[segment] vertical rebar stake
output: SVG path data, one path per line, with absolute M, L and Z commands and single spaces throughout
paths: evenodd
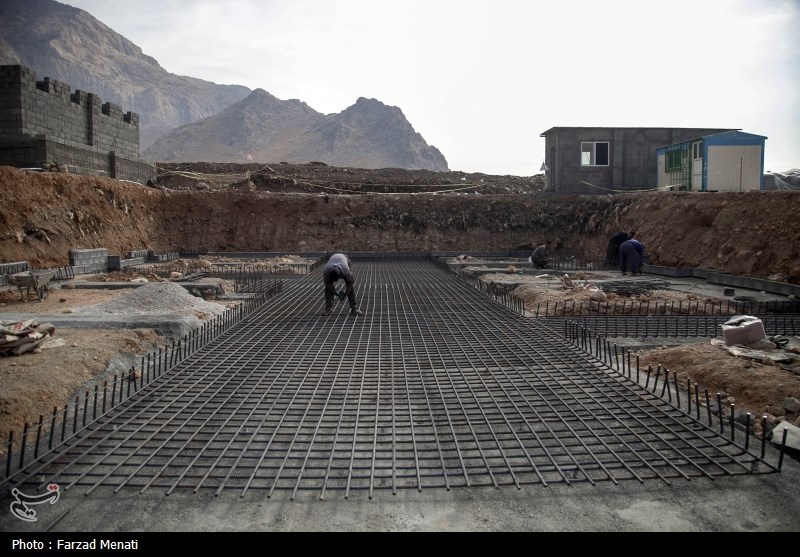
M 745 446 L 745 450 L 749 450 L 750 436 L 751 413 L 747 411 L 746 416 L 746 423 Z
M 7 450 L 6 478 L 10 475 L 11 464 L 12 460 L 13 436 L 13 431 L 9 431 L 8 437 Z
M 78 419 L 79 409 L 79 397 L 76 396 L 75 401 L 75 406 L 73 420 L 73 429 L 72 433 L 75 434 L 77 430 Z
M 717 397 L 718 409 L 719 420 L 720 430 L 720 434 L 724 434 L 724 421 L 723 414 L 721 397 L 721 393 L 718 392 L 716 396 Z
M 40 415 L 37 427 L 37 431 L 34 452 L 34 459 L 38 459 L 38 455 L 41 433 L 42 435 L 43 419 L 43 415 Z
M 709 396 L 708 389 L 704 389 L 706 405 L 708 418 L 708 426 L 710 427 L 712 424 L 712 416 L 710 404 L 710 400 Z
M 781 470 L 785 451 L 786 447 L 786 441 L 788 432 L 788 428 L 784 427 L 783 431 L 780 451 L 778 465 L 778 470 Z
M 66 430 L 68 415 L 68 411 L 69 407 L 67 402 L 64 406 L 62 421 L 61 443 L 62 442 L 63 442 L 66 436 Z
M 731 439 L 732 443 L 735 439 L 735 404 L 731 402 L 730 407 L 730 417 Z
M 691 380 L 688 376 L 687 379 L 687 415 L 691 415 L 692 410 L 691 397 L 692 394 L 691 389 Z
M 699 392 L 699 388 L 697 383 L 694 383 L 695 406 L 696 410 L 696 418 L 699 422 L 700 418 L 700 413 Z
M 52 449 L 52 446 L 54 437 L 55 425 L 57 417 L 57 406 L 54 406 L 53 412 L 51 418 L 50 430 L 49 435 L 48 445 L 48 449 Z
M 83 415 L 82 426 L 86 427 L 87 414 L 88 410 L 89 390 L 85 390 L 84 405 L 84 410 Z
M 21 441 L 20 451 L 19 468 L 23 468 L 24 462 L 25 450 L 27 442 L 27 438 L 29 427 L 27 422 L 24 423 L 22 438 Z

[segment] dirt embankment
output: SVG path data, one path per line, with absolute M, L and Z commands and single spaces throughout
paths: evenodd
M 228 184 L 218 178 L 214 188 L 182 189 L 153 188 L 109 179 L 54 173 L 33 173 L 0 166 L 0 262 L 28 260 L 35 269 L 67 265 L 68 249 L 104 247 L 113 255 L 124 255 L 128 250 L 151 249 L 162 253 L 183 248 L 203 248 L 213 251 L 469 251 L 528 249 L 548 238 L 563 252 L 584 257 L 602 257 L 608 236 L 619 229 L 636 228 L 655 265 L 711 268 L 725 272 L 800 284 L 800 192 L 695 193 L 649 193 L 608 196 L 555 196 L 538 191 L 538 182 L 528 178 L 440 173 L 424 174 L 394 169 L 383 171 L 347 169 L 348 184 L 360 184 L 358 193 L 334 193 L 327 186 L 341 187 L 344 183 L 343 170 L 303 165 L 287 165 L 273 181 L 266 172 L 254 180 L 254 173 L 232 176 Z M 404 194 L 378 192 L 384 184 L 395 190 L 402 188 L 404 184 L 417 186 L 417 191 Z M 421 193 L 421 187 L 434 181 L 450 192 Z M 203 176 L 188 179 L 198 185 Z

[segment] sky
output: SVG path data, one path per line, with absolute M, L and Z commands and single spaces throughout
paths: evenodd
M 323 114 L 338 113 L 365 96 L 399 108 L 417 132 L 444 155 L 451 170 L 522 176 L 538 175 L 544 159 L 544 131 L 554 127 L 666 127 L 733 128 L 766 137 L 765 170 L 779 172 L 800 167 L 800 0 L 488 0 L 104 0 L 65 0 L 67 4 L 81 8 L 140 47 L 169 72 L 215 82 L 264 89 L 281 100 L 299 99 Z

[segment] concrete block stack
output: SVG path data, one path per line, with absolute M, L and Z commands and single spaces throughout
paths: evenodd
M 171 252 L 162 254 L 158 254 L 154 251 L 147 251 L 147 262 L 154 263 L 167 262 L 176 260 L 180 258 L 180 254 L 176 252 Z
M 104 272 L 109 268 L 108 255 L 108 250 L 105 248 L 96 248 L 92 249 L 73 249 L 69 250 L 69 263 L 76 274 L 83 274 L 95 272 Z
M 30 270 L 30 266 L 28 261 L 21 261 L 23 262 L 4 263 L 0 264 L 0 286 L 4 286 L 10 284 L 6 276 L 7 275 L 11 275 Z

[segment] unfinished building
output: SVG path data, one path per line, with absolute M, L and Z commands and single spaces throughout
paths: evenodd
M 122 108 L 112 103 L 104 103 L 97 95 L 78 90 L 71 94 L 69 85 L 47 77 L 37 82 L 35 71 L 21 65 L 0 66 L 0 164 L 25 168 L 42 168 L 49 163 L 55 163 L 68 172 L 108 177 L 144 183 L 155 178 L 155 168 L 139 159 L 139 115 L 132 112 L 123 113 Z
M 545 139 L 546 190 L 551 192 L 563 194 L 601 194 L 653 190 L 657 188 L 656 163 L 656 149 L 700 137 L 733 130 L 729 129 L 695 128 L 596 127 L 553 127 L 541 134 Z

